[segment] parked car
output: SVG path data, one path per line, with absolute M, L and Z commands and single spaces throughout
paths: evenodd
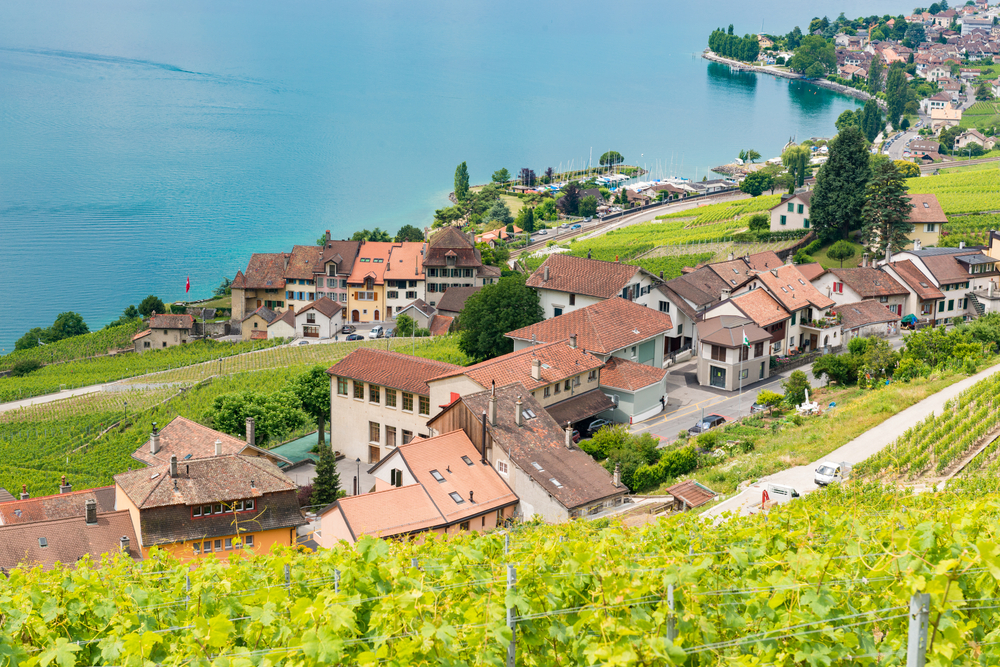
M 579 431 L 580 430 L 574 429 L 572 433 L 572 441 L 575 445 L 575 443 L 579 443 L 581 439 L 581 435 Z
M 581 230 L 583 225 L 578 223 L 571 226 L 570 229 L 572 231 L 577 230 Z
M 349 341 L 360 341 L 365 340 L 363 336 L 355 333 L 348 336 L 346 340 Z
M 341 329 L 341 334 L 351 334 L 356 332 L 356 327 L 352 325 L 344 325 Z
M 726 419 L 720 415 L 714 414 L 707 415 L 692 427 L 687 430 L 690 435 L 697 435 L 706 432 L 711 429 L 724 423 Z
M 592 220 L 592 216 L 589 216 L 585 218 L 584 222 L 591 222 Z
M 385 330 L 384 334 L 384 338 L 391 338 L 395 336 L 395 329 L 393 328 L 389 328 Z
M 546 235 L 548 234 L 548 230 L 546 229 L 541 229 L 536 232 L 539 235 Z
M 368 338 L 371 339 L 375 339 L 380 338 L 384 336 L 384 328 L 379 325 L 374 327 L 369 331 Z
M 750 412 L 752 414 L 759 412 L 766 411 L 767 409 L 766 407 L 759 404 L 755 402 L 751 405 Z
M 309 344 L 309 341 L 305 340 L 301 340 L 297 342 L 296 345 L 305 345 Z
M 587 429 L 589 435 L 593 435 L 595 433 L 603 427 L 613 425 L 612 421 L 605 419 L 594 419 L 590 424 Z
M 815 472 L 814 481 L 818 486 L 825 486 L 832 483 L 839 483 L 849 478 L 852 467 L 848 462 L 842 462 L 822 461 Z
M 562 223 L 560 226 L 560 228 L 565 229 L 569 228 L 570 224 L 568 222 L 566 223 Z

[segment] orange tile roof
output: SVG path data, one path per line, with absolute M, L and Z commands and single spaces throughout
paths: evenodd
M 215 456 L 215 440 L 221 441 L 222 454 L 226 455 L 243 453 L 249 446 L 246 441 L 210 428 L 189 419 L 177 416 L 159 431 L 159 448 L 156 455 L 151 454 L 148 441 L 134 451 L 131 457 L 149 465 L 163 465 L 169 463 L 170 455 L 176 455 L 179 461 Z M 269 456 L 277 460 L 287 460 L 269 452 Z M 254 447 L 258 451 L 265 451 Z
M 811 282 L 825 273 L 827 271 L 817 262 L 806 264 L 799 264 L 798 267 L 799 270 L 807 280 Z
M 321 513 L 325 515 L 332 511 L 340 511 L 355 539 L 363 535 L 370 535 L 380 537 L 388 537 L 425 530 L 443 524 L 443 517 L 423 486 L 418 483 L 406 486 L 394 488 L 381 491 L 342 498 Z
M 835 304 L 833 300 L 821 294 L 802 274 L 794 265 L 784 265 L 776 269 L 758 272 L 757 276 L 765 285 L 773 297 L 777 300 L 787 309 L 793 312 L 810 305 L 819 308 L 827 308 Z
M 505 334 L 510 338 L 531 341 L 533 334 L 537 342 L 553 342 L 567 339 L 575 333 L 578 337 L 578 345 L 585 350 L 602 354 L 610 354 L 623 348 L 665 333 L 673 328 L 670 316 L 619 297 L 615 297 Z
M 72 567 L 80 558 L 89 555 L 94 563 L 99 563 L 104 555 L 113 556 L 121 551 L 121 537 L 127 538 L 129 543 L 129 555 L 136 560 L 141 560 L 141 548 L 135 534 L 129 511 L 98 513 L 96 525 L 87 525 L 85 515 L 81 515 L 20 525 L 0 526 L 0 571 L 20 567 L 27 568 L 38 565 L 45 569 L 53 567 L 57 562 Z M 41 546 L 41 540 L 45 541 L 46 547 Z
M 384 276 L 394 243 L 390 242 L 364 242 L 360 247 L 348 281 L 349 284 L 362 284 L 367 277 L 372 277 L 376 285 L 384 285 Z
M 662 381 L 666 374 L 666 370 L 620 358 L 611 357 L 601 372 L 600 383 L 602 387 L 609 387 L 634 392 Z
M 790 314 L 764 289 L 756 289 L 732 298 L 732 303 L 758 326 L 765 327 L 789 318 Z
M 342 308 L 341 304 L 333 301 L 329 298 L 325 296 L 313 301 L 305 305 L 297 311 L 297 315 L 302 314 L 310 310 L 315 310 L 328 318 L 337 314 Z
M 425 280 L 425 275 L 423 264 L 423 258 L 426 248 L 426 244 L 422 242 L 403 242 L 392 245 L 384 276 L 385 280 Z
M 571 348 L 567 339 L 551 343 L 536 345 L 439 376 L 435 379 L 464 374 L 486 389 L 492 386 L 494 380 L 499 387 L 520 381 L 529 391 L 603 366 L 604 362 L 580 348 Z M 534 380 L 531 375 L 532 363 L 536 358 L 541 364 L 541 380 Z
M 843 328 L 848 330 L 874 324 L 898 321 L 901 317 L 893 313 L 880 303 L 870 299 L 863 301 L 836 306 L 835 312 L 841 315 Z
M 283 289 L 286 284 L 284 275 L 286 258 L 290 256 L 285 253 L 256 253 L 251 256 L 244 279 L 244 285 L 246 289 Z
M 830 269 L 830 272 L 864 299 L 880 296 L 907 295 L 909 291 L 889 274 L 877 268 L 871 267 L 856 267 L 858 268 Z
M 944 298 L 944 294 L 934 285 L 933 281 L 917 268 L 911 260 L 907 259 L 900 261 L 895 261 L 889 264 L 889 265 L 917 296 L 921 300 L 936 300 Z
M 432 319 L 429 329 L 431 336 L 437 336 L 444 335 L 448 333 L 454 320 L 454 317 L 439 314 L 435 314 Z
M 285 279 L 297 279 L 312 280 L 317 271 L 322 271 L 320 261 L 324 248 L 317 245 L 306 246 L 294 245 L 284 273 Z
M 86 500 L 96 500 L 98 513 L 114 511 L 114 487 L 110 486 L 32 498 L 11 500 L 0 504 L 0 524 L 5 525 L 31 523 L 84 515 Z
M 430 394 L 427 380 L 462 368 L 456 365 L 389 351 L 366 348 L 358 348 L 327 370 L 327 374 L 368 382 L 425 396 Z
M 909 198 L 913 208 L 908 219 L 911 224 L 940 223 L 946 223 L 948 220 L 935 194 L 910 194 Z
M 621 294 L 622 290 L 641 269 L 636 266 L 615 262 L 596 260 L 562 254 L 551 254 L 542 264 L 526 281 L 527 286 L 535 288 L 582 294 L 599 298 L 610 298 Z M 546 268 L 550 272 L 548 281 L 544 280 Z

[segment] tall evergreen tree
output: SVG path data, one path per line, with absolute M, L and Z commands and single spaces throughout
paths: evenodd
M 310 503 L 314 506 L 326 506 L 335 501 L 340 494 L 340 479 L 336 464 L 336 458 L 330 446 L 321 446 L 319 452 L 319 460 L 316 465 L 315 471 L 316 475 L 312 483 L 313 488 Z
M 463 201 L 469 196 L 469 176 L 466 162 L 463 161 L 456 169 L 454 181 L 454 192 L 458 201 Z
M 850 231 L 860 228 L 861 212 L 865 202 L 866 187 L 870 177 L 869 156 L 867 142 L 858 127 L 846 127 L 829 143 L 829 158 L 817 175 L 817 181 L 810 203 L 812 225 L 823 240 L 847 239 Z
M 891 248 L 894 252 L 902 250 L 908 240 L 907 235 L 913 231 L 913 225 L 908 222 L 913 206 L 906 194 L 904 179 L 891 160 L 878 164 L 866 190 L 866 198 L 862 213 L 862 236 L 865 246 L 874 249 L 880 256 L 884 256 L 887 248 Z
M 887 119 L 892 125 L 894 129 L 899 129 L 900 120 L 909 99 L 910 90 L 906 78 L 905 70 L 900 67 L 893 67 L 889 70 L 886 83 Z
M 868 90 L 873 96 L 882 90 L 882 82 L 883 66 L 880 57 L 875 56 L 872 60 L 869 70 L 868 83 Z
M 861 119 L 861 128 L 868 141 L 872 143 L 881 131 L 883 126 L 881 111 L 876 101 L 874 98 L 867 100 L 863 108 Z

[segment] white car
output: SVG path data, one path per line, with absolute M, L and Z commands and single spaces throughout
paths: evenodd
M 818 486 L 824 486 L 834 483 L 840 483 L 849 478 L 852 467 L 848 462 L 842 462 L 822 461 L 815 472 L 814 481 Z
M 376 339 L 384 336 L 384 328 L 381 326 L 375 326 L 369 331 L 368 338 L 371 339 Z

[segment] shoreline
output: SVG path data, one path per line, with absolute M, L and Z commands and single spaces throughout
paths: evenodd
M 853 98 L 862 102 L 866 102 L 873 97 L 866 92 L 822 79 L 810 79 L 802 75 L 793 72 L 780 70 L 749 64 L 719 56 L 706 49 L 702 54 L 703 59 L 735 67 L 741 71 L 750 71 L 792 80 L 802 81 Z M 887 104 L 882 100 L 875 97 L 876 102 L 880 108 L 885 109 Z

